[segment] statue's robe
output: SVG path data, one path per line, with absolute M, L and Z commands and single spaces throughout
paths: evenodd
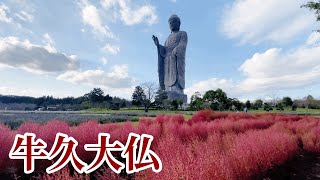
M 187 41 L 187 33 L 183 31 L 179 31 L 170 34 L 165 43 L 164 46 L 160 45 L 158 47 L 158 65 L 159 79 L 160 87 L 168 91 L 175 91 L 179 93 L 183 93 L 183 89 L 185 88 L 185 60 Z

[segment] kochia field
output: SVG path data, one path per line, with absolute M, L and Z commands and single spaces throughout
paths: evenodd
M 96 121 L 88 121 L 76 126 L 70 126 L 64 120 L 53 120 L 43 124 L 27 122 L 13 130 L 1 123 L 0 127 L 0 176 L 8 179 L 23 178 L 46 179 L 171 179 L 260 179 L 265 177 L 273 170 L 273 174 L 277 174 L 276 169 L 282 166 L 300 154 L 305 153 L 318 155 L 320 151 L 320 119 L 316 117 L 272 114 L 258 114 L 228 113 L 208 111 L 199 111 L 188 121 L 184 119 L 182 115 L 160 115 L 153 119 L 141 118 L 138 124 L 132 124 L 131 122 L 121 123 L 100 124 Z M 78 140 L 78 145 L 76 151 L 80 159 L 89 164 L 95 157 L 95 152 L 86 152 L 83 145 L 97 143 L 98 133 L 109 133 L 111 137 L 110 144 L 116 140 L 125 144 L 130 132 L 141 134 L 148 134 L 154 137 L 151 148 L 161 159 L 163 168 L 161 172 L 156 173 L 149 169 L 128 175 L 124 171 L 119 174 L 113 173 L 105 162 L 97 171 L 87 174 L 78 174 L 71 165 L 67 165 L 59 171 L 49 175 L 45 173 L 45 168 L 51 165 L 56 160 L 35 160 L 35 171 L 29 175 L 23 174 L 23 160 L 11 160 L 8 156 L 16 134 L 23 134 L 27 132 L 34 133 L 48 144 L 48 152 L 52 146 L 57 132 L 65 133 Z M 119 161 L 123 161 L 119 154 L 113 154 Z

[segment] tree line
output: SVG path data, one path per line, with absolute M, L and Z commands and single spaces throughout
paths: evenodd
M 258 99 L 253 101 L 247 100 L 246 102 L 242 102 L 236 98 L 228 97 L 226 92 L 220 89 L 206 91 L 203 95 L 198 92 L 194 93 L 191 97 L 188 106 L 184 105 L 182 101 L 178 100 L 169 100 L 166 91 L 157 88 L 154 83 L 143 83 L 142 85 L 136 86 L 133 92 L 131 100 L 127 100 L 119 97 L 113 97 L 106 93 L 100 88 L 95 88 L 82 96 L 78 97 L 74 97 L 56 98 L 52 96 L 33 97 L 25 96 L 16 96 L 0 95 L 0 103 L 5 104 L 26 104 L 25 110 L 35 110 L 39 109 L 48 110 L 81 110 L 93 108 L 117 110 L 121 108 L 125 108 L 138 109 L 143 108 L 147 113 L 149 109 L 166 110 L 185 110 L 196 111 L 206 109 L 210 109 L 218 111 L 232 111 L 255 110 L 262 109 L 266 111 L 274 110 L 275 109 L 281 111 L 290 108 L 294 111 L 298 108 L 320 109 L 320 100 L 314 98 L 313 96 L 309 95 L 304 98 L 293 100 L 288 96 L 281 99 L 273 99 L 266 101 L 267 100 Z M 31 103 L 34 106 L 30 106 Z
M 285 108 L 294 111 L 298 108 L 316 109 L 320 109 L 320 100 L 313 97 L 313 96 L 309 95 L 301 99 L 297 99 L 293 100 L 291 97 L 287 96 L 280 99 L 273 99 L 267 100 L 257 99 L 253 101 L 247 100 L 246 102 L 242 102 L 235 98 L 229 98 L 225 92 L 221 88 L 216 90 L 210 90 L 206 92 L 203 96 L 198 92 L 191 96 L 191 101 L 189 106 L 189 110 L 197 111 L 198 110 L 209 109 L 221 111 L 242 111 L 246 109 L 249 110 L 257 110 L 262 109 L 266 111 L 276 110 L 283 111 Z
M 150 108 L 155 109 L 162 110 L 160 109 L 171 110 L 177 110 L 182 107 L 183 103 L 180 99 L 170 100 L 168 99 L 168 95 L 166 91 L 159 88 L 153 83 L 151 82 L 146 82 L 139 86 L 136 86 L 134 91 L 132 95 L 132 105 L 138 107 L 143 107 L 145 112 L 148 112 Z
M 92 108 L 101 108 L 114 109 L 116 110 L 125 107 L 131 106 L 131 101 L 121 98 L 115 96 L 113 97 L 108 94 L 105 94 L 101 88 L 94 88 L 94 89 L 80 97 L 72 97 L 58 98 L 51 96 L 34 97 L 26 96 L 0 95 L 0 103 L 7 104 L 14 104 L 12 103 L 21 104 L 26 104 L 25 110 L 39 110 L 37 109 L 50 110 L 80 110 Z

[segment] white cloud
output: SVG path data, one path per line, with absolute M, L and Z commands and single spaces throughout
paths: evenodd
M 240 84 L 239 88 L 245 91 L 269 90 L 274 89 L 286 89 L 302 87 L 307 85 L 311 85 L 316 82 L 320 79 L 320 66 L 319 62 L 320 52 L 320 46 L 304 46 L 297 49 L 292 50 L 288 51 L 284 51 L 276 48 L 270 49 L 263 53 L 257 53 L 252 57 L 244 62 L 239 69 L 247 78 Z
M 109 62 L 107 58 L 104 57 L 103 56 L 100 60 L 103 65 L 109 64 L 107 63 Z
M 55 88 L 43 86 L 43 88 L 41 88 L 35 87 L 31 85 L 32 86 L 26 87 L 26 86 L 22 88 L 20 87 L 16 87 L 0 86 L 0 94 L 5 95 L 12 95 L 25 96 L 40 97 L 44 96 L 51 95 L 55 97 L 66 97 L 71 96 L 76 97 L 81 96 L 86 92 L 84 91 L 72 91 L 66 92 L 65 90 L 58 87 Z M 87 93 L 89 90 L 88 88 Z M 87 88 L 82 88 L 85 89 Z
M 42 89 L 38 89 L 35 91 L 34 89 L 32 90 L 28 88 L 23 89 L 14 87 L 1 86 L 0 89 L 0 94 L 3 95 L 15 95 L 24 96 L 28 96 L 41 97 L 39 96 L 44 95 L 53 94 L 48 92 Z
M 54 41 L 48 33 L 46 33 L 43 35 L 44 41 L 43 39 L 43 43 L 47 44 L 43 47 L 45 48 L 51 53 L 56 53 L 58 52 L 55 47 L 55 43 Z
M 29 13 L 25 11 L 21 11 L 20 13 L 15 13 L 15 17 L 16 16 L 21 20 L 27 22 L 33 22 L 34 16 Z
M 18 95 L 23 96 L 21 95 L 27 96 L 31 96 L 29 95 L 33 92 L 31 91 L 29 91 L 25 89 L 23 90 L 11 87 L 4 86 L 0 86 L 0 94 L 3 95 Z
M 31 43 L 28 40 L 22 41 L 15 37 L 7 37 L 3 38 L 0 38 L 0 66 L 12 68 L 16 68 L 25 70 L 29 72 L 40 74 L 60 72 L 71 70 L 75 70 L 79 68 L 79 62 L 76 60 L 62 53 L 58 52 L 54 52 L 49 49 L 45 46 L 36 45 Z
M 137 25 L 135 24 L 145 23 L 149 25 L 155 24 L 158 20 L 158 18 L 156 14 L 156 8 L 153 6 L 149 4 L 140 5 L 140 6 L 133 3 L 131 3 L 131 0 L 117 0 L 119 1 L 113 0 L 102 0 L 101 3 L 104 8 L 109 14 L 113 14 L 113 18 L 117 18 L 120 17 L 121 21 L 126 25 Z
M 170 2 L 175 3 L 178 1 L 176 0 L 170 0 Z
M 220 88 L 229 93 L 233 93 L 232 92 L 234 89 L 235 84 L 232 80 L 213 78 L 209 78 L 211 79 L 196 82 L 192 84 L 192 86 L 185 89 L 185 92 L 188 96 L 189 99 L 195 92 L 198 92 L 203 95 L 206 91 L 210 90 L 214 90 Z
M 107 10 L 111 9 L 112 8 L 117 5 L 118 1 L 119 0 L 102 0 L 101 3 L 103 7 Z
M 287 90 L 292 90 L 302 88 L 313 85 L 320 82 L 320 66 L 319 62 L 320 52 L 320 45 L 317 46 L 309 42 L 316 42 L 315 34 L 311 34 L 307 43 L 295 49 L 288 50 L 284 50 L 277 48 L 272 48 L 262 53 L 256 53 L 250 58 L 244 61 L 244 62 L 239 68 L 239 70 L 245 78 L 241 81 L 235 82 L 231 80 L 211 78 L 213 79 L 200 81 L 195 83 L 190 87 L 186 89 L 186 93 L 190 96 L 197 91 L 204 93 L 208 90 L 213 89 L 221 88 L 233 97 L 246 97 L 254 95 L 265 94 L 276 91 Z
M 230 38 L 240 39 L 241 43 L 260 43 L 266 41 L 277 42 L 281 42 L 289 40 L 305 30 L 311 28 L 311 26 L 314 22 L 314 17 L 312 13 L 299 7 L 307 0 L 300 1 L 284 0 L 279 1 L 277 0 L 266 0 L 262 2 L 255 0 L 235 0 L 231 6 L 226 8 L 222 20 L 222 31 Z
M 7 13 L 9 12 L 9 8 L 4 4 L 2 4 L 4 3 L 0 4 L 0 22 L 10 23 L 12 20 L 10 17 L 8 17 Z
M 101 50 L 105 52 L 109 53 L 113 55 L 117 55 L 120 51 L 120 47 L 116 45 L 106 44 Z
M 43 36 L 43 37 L 45 40 L 45 42 L 50 44 L 53 45 L 55 44 L 54 41 L 51 36 L 47 33 L 46 32 Z
M 320 44 L 320 33 L 316 32 L 315 32 L 311 34 L 307 40 L 306 44 L 310 46 L 316 45 L 320 45 L 319 42 Z
M 91 4 L 86 0 L 82 0 L 79 4 L 79 5 L 81 9 L 81 14 L 83 23 L 92 27 L 93 28 L 93 32 L 104 37 L 115 39 L 115 35 L 113 34 L 108 26 L 103 24 L 103 23 L 98 10 L 95 6 Z
M 76 84 L 87 84 L 97 86 L 101 86 L 107 88 L 111 88 L 115 89 L 120 88 L 129 88 L 132 86 L 133 82 L 134 81 L 132 77 L 129 77 L 128 72 L 128 65 L 114 65 L 108 72 L 103 70 L 97 70 L 75 71 L 69 71 L 62 74 L 57 77 L 58 80 L 61 80 Z
M 113 78 L 122 79 L 128 78 L 128 65 L 116 65 L 112 67 L 110 73 L 109 71 L 108 76 Z
M 0 3 L 0 25 L 1 23 L 1 22 L 8 23 L 9 23 L 17 29 L 18 29 L 22 32 L 33 34 L 33 32 L 29 29 L 20 24 L 19 20 L 21 21 L 25 21 L 32 22 L 33 20 L 33 16 L 30 14 L 26 12 L 28 11 L 34 11 L 29 7 L 27 6 L 31 3 L 28 3 L 28 5 L 23 5 L 24 10 L 25 9 L 29 9 L 26 11 L 22 10 L 18 13 L 19 12 L 14 13 L 12 12 L 11 14 L 10 8 L 3 3 Z M 21 2 L 23 1 L 19 1 L 19 3 L 15 5 L 21 6 L 21 4 L 25 4 Z M 17 8 L 16 6 L 15 8 Z

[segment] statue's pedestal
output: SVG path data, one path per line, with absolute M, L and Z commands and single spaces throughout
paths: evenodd
M 167 92 L 168 96 L 168 99 L 171 100 L 180 100 L 184 103 L 182 104 L 187 104 L 187 95 L 185 94 L 181 94 L 173 91 L 169 92 L 171 91 Z

